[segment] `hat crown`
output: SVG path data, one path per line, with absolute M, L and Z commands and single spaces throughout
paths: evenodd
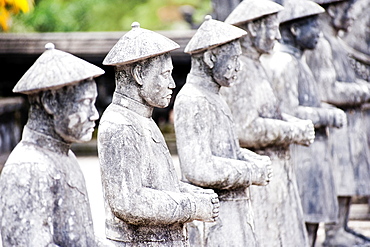
M 140 27 L 140 24 L 137 22 L 133 22 L 131 26 L 133 28 L 128 32 L 122 36 L 109 52 L 105 58 L 103 62 L 104 65 L 108 65 L 117 66 L 131 63 L 148 58 L 166 53 L 176 49 L 180 47 L 178 44 L 166 37 L 160 34 Z
M 205 17 L 205 20 L 199 28 L 186 46 L 184 51 L 191 54 L 200 52 L 206 49 L 210 49 L 210 48 L 222 45 L 231 41 L 239 38 L 247 34 L 244 30 L 223 22 L 216 20 L 212 19 L 209 15 Z
M 20 79 L 13 89 L 13 92 L 18 93 L 30 94 L 51 89 L 57 89 L 69 85 L 75 84 L 80 81 L 98 76 L 104 74 L 104 70 L 92 64 L 69 53 L 55 49 L 54 44 L 50 43 L 45 45 L 45 50 L 35 62 Z
M 225 22 L 234 25 L 254 20 L 262 17 L 268 15 L 277 13 L 285 8 L 281 5 L 269 0 L 244 0 L 234 9 L 226 19 Z
M 317 15 L 325 12 L 325 9 L 321 7 L 321 6 L 314 2 L 309 0 L 286 0 L 283 2 L 284 10 L 279 13 L 279 17 L 280 23 L 283 23 L 289 21 L 314 15 Z

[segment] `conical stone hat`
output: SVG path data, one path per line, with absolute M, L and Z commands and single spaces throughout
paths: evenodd
M 51 42 L 45 45 L 46 50 L 41 55 L 22 77 L 18 82 L 13 89 L 13 92 L 18 93 L 31 94 L 39 91 L 43 91 L 51 89 L 57 89 L 67 85 L 71 85 L 88 78 L 96 77 L 105 73 L 102 69 L 92 64 L 69 53 L 55 49 L 54 45 Z
M 232 11 L 225 21 L 225 23 L 235 25 L 254 20 L 262 17 L 268 15 L 277 13 L 284 9 L 281 5 L 269 0 L 244 0 Z
M 119 39 L 119 40 L 108 53 L 103 62 L 104 65 L 108 65 L 117 66 L 132 63 L 137 61 L 142 60 L 162 54 L 169 52 L 176 49 L 180 47 L 177 43 L 162 35 L 152 31 L 146 29 L 140 28 L 140 24 L 137 22 L 132 23 L 132 29 Z
M 205 20 L 194 35 L 187 45 L 184 51 L 191 54 L 200 52 L 204 50 L 219 46 L 226 43 L 239 38 L 247 34 L 244 30 L 226 23 L 212 19 L 209 15 L 205 17 Z
M 314 2 L 309 0 L 286 0 L 283 2 L 284 10 L 280 12 L 279 13 L 279 17 L 280 23 L 288 22 L 293 20 L 323 13 L 325 12 L 325 9 L 321 7 L 321 6 Z

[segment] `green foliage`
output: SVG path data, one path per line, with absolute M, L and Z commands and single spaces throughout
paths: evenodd
M 210 0 L 40 0 L 35 2 L 35 7 L 32 13 L 22 14 L 14 18 L 12 32 L 59 32 L 82 31 L 117 31 L 130 30 L 132 21 L 138 21 L 143 28 L 155 30 L 186 28 L 187 24 L 183 21 L 178 7 L 185 5 L 192 5 L 195 9 L 194 18 L 196 22 L 201 22 L 204 15 L 209 13 L 211 9 L 211 5 Z

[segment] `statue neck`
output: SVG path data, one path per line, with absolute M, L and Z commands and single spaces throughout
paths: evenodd
M 55 140 L 70 146 L 71 144 L 70 142 L 66 142 L 55 130 L 53 116 L 49 114 L 39 105 L 35 105 L 31 104 L 29 112 L 29 115 L 27 123 L 25 127 L 26 127 L 31 130 L 41 134 L 45 136 L 47 136 L 54 140 Z
M 134 79 L 128 69 L 127 71 L 120 72 L 116 70 L 116 76 L 115 81 L 116 79 L 116 84 L 115 93 L 126 97 L 140 104 L 150 107 L 155 108 L 151 106 L 147 104 L 147 103 L 142 97 L 140 93 L 140 86 Z M 122 73 L 123 73 L 127 76 L 121 76 Z
M 189 74 L 190 76 L 194 76 L 200 78 L 201 78 L 201 83 L 200 85 L 204 88 L 206 88 L 213 92 L 218 93 L 221 87 L 218 83 L 214 80 L 212 71 L 204 61 L 202 56 L 192 56 L 192 66 L 191 70 Z
M 240 42 L 242 50 L 242 54 L 247 57 L 254 60 L 259 60 L 260 56 L 262 55 L 254 45 L 253 42 L 252 38 L 248 35 L 240 39 Z

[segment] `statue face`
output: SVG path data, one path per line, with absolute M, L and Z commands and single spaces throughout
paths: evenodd
M 332 11 L 331 15 L 332 17 L 332 25 L 338 30 L 348 31 L 348 30 L 351 26 L 354 20 L 353 12 L 352 9 L 352 5 L 353 5 L 352 1 L 342 1 L 337 3 L 330 6 L 330 11 Z
M 213 52 L 212 52 L 215 57 L 215 61 L 213 61 L 214 65 L 212 69 L 213 75 L 214 80 L 221 86 L 229 87 L 233 83 L 235 82 L 237 77 L 237 73 L 240 67 L 238 59 L 241 54 L 241 49 L 239 41 L 235 39 L 235 41 L 230 42 L 221 46 L 214 48 Z
M 280 32 L 279 29 L 279 23 L 277 14 L 273 14 L 275 15 L 270 15 L 262 20 L 260 24 L 256 33 L 256 36 L 253 42 L 253 44 L 258 51 L 262 54 L 263 53 L 269 53 L 273 48 L 277 40 L 281 38 Z
M 150 105 L 150 106 L 162 108 L 166 107 L 169 105 L 172 95 L 172 91 L 176 86 L 171 74 L 173 69 L 172 61 L 168 52 L 166 54 L 155 57 L 149 60 L 150 62 L 143 70 L 141 75 L 142 86 L 140 91 L 140 95 L 146 103 Z
M 93 130 L 94 132 L 95 121 L 100 117 L 94 104 L 97 96 L 97 89 L 95 81 L 92 79 L 80 83 L 74 86 L 70 86 L 71 90 L 65 90 L 61 92 L 57 92 L 57 100 L 58 102 L 57 111 L 53 114 L 54 118 L 54 125 L 56 133 L 60 135 L 64 140 L 71 143 L 78 142 L 85 142 L 91 140 Z
M 298 22 L 295 24 L 296 30 L 295 34 L 296 42 L 297 46 L 302 50 L 310 49 L 310 50 L 315 48 L 318 42 L 320 34 L 320 29 L 318 20 L 317 15 L 313 17 L 305 18 L 305 19 Z

